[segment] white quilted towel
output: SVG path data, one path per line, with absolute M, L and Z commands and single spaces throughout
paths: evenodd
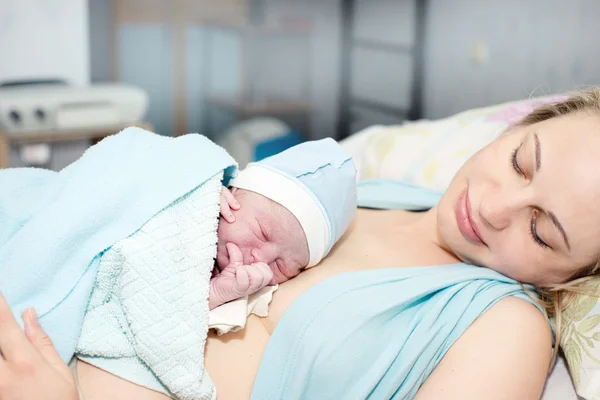
M 209 316 L 209 329 L 214 329 L 219 336 L 230 332 L 236 332 L 245 328 L 248 314 L 254 314 L 260 317 L 264 317 L 268 316 L 268 308 L 274 293 L 277 289 L 278 285 L 273 286 L 266 286 L 254 294 L 237 299 L 224 304 L 210 311 Z
M 77 351 L 78 358 L 130 381 L 179 399 L 211 399 L 215 397 L 215 388 L 204 367 L 204 350 L 208 329 L 208 304 L 209 282 L 216 252 L 217 230 L 222 172 L 159 213 L 134 234 L 114 245 L 102 255 L 98 274 L 84 321 Z

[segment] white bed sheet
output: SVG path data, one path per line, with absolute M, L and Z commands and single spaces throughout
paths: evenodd
M 570 376 L 567 367 L 564 357 L 560 356 L 557 360 L 557 362 L 552 372 L 547 380 L 542 400 L 583 400 L 583 398 L 577 396 Z

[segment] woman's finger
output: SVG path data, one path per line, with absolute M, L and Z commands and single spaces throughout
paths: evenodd
M 59 369 L 65 366 L 64 362 L 60 357 L 50 338 L 42 328 L 39 322 L 34 308 L 28 308 L 23 314 L 23 319 L 25 327 L 25 334 L 30 343 L 34 346 L 46 361 L 50 365 L 56 369 Z
M 23 332 L 17 323 L 7 302 L 3 295 L 0 292 L 0 350 L 5 360 L 13 360 L 19 357 L 25 357 L 31 354 L 33 350 L 31 345 L 26 338 Z

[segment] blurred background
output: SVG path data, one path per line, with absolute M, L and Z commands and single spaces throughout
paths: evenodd
M 195 132 L 203 133 L 227 148 L 241 164 L 277 152 L 300 141 L 326 137 L 343 138 L 373 124 L 400 124 L 410 120 L 441 118 L 469 108 L 560 92 L 578 87 L 600 84 L 600 1 L 594 0 L 329 0 L 0 0 L 0 166 L 35 165 L 59 170 L 79 157 L 90 144 L 129 125 L 138 125 L 167 136 Z

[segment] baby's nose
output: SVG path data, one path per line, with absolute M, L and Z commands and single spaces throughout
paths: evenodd
M 263 246 L 260 248 L 256 248 L 251 251 L 251 257 L 252 257 L 254 261 L 252 262 L 262 262 L 268 264 L 269 264 L 274 261 L 275 257 L 274 257 L 272 249 L 268 246 Z

